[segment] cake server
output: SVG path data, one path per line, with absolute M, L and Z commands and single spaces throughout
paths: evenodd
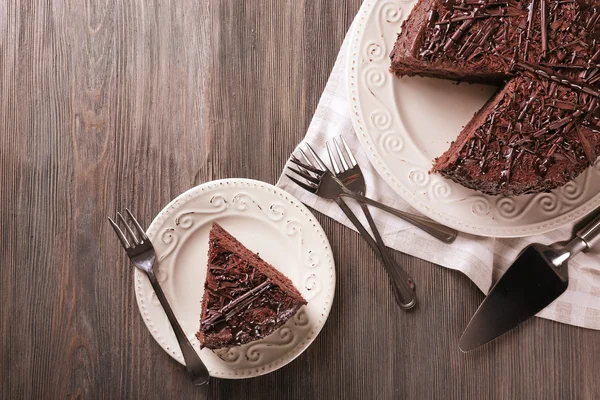
M 536 243 L 528 246 L 522 251 L 516 260 L 493 287 L 476 312 L 459 341 L 459 348 L 465 352 L 472 350 L 506 333 L 536 314 L 566 291 L 568 284 L 568 261 L 583 250 L 589 249 L 600 243 L 600 211 L 569 241 L 555 243 L 549 246 Z

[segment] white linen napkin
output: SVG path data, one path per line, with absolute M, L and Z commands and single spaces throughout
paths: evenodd
M 499 239 L 480 237 L 461 233 L 453 244 L 446 245 L 398 218 L 371 207 L 372 213 L 386 245 L 400 251 L 445 267 L 462 271 L 486 294 L 491 286 L 513 262 L 521 249 L 530 243 L 537 242 L 547 244 L 570 238 L 573 230 L 572 224 L 543 235 L 511 239 Z M 392 190 L 377 173 L 360 147 L 357 137 L 353 129 L 347 97 L 346 74 L 345 70 L 349 38 L 347 34 L 304 140 L 298 146 L 304 147 L 305 142 L 310 143 L 316 149 L 325 149 L 325 143 L 340 135 L 344 136 L 363 171 L 367 184 L 367 195 L 381 202 L 402 210 L 417 213 Z M 580 254 L 569 262 L 569 285 L 566 292 L 536 316 L 587 328 L 600 329 L 600 248 L 594 251 Z M 355 230 L 336 203 L 319 198 L 301 189 L 282 173 L 277 186 L 289 192 L 305 204 Z M 366 227 L 368 226 L 358 206 L 350 205 Z

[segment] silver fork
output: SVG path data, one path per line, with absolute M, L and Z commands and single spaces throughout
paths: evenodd
M 454 229 L 438 223 L 429 219 L 399 210 L 376 201 L 365 196 L 366 189 L 366 185 L 362 171 L 344 139 L 340 136 L 345 149 L 348 155 L 348 160 L 344 159 L 340 147 L 334 138 L 334 144 L 341 161 L 342 167 L 334 165 L 335 174 L 339 179 L 345 189 L 341 196 L 353 198 L 361 204 L 365 203 L 378 208 L 402 219 L 408 222 L 441 241 L 450 244 L 457 238 L 458 231 Z M 330 158 L 333 164 L 332 152 L 330 144 L 326 143 Z M 323 171 L 317 171 L 318 176 Z M 295 163 L 295 159 L 290 160 Z
M 329 158 L 334 170 L 336 177 L 350 190 L 360 195 L 364 195 L 366 190 L 366 183 L 363 175 L 353 155 L 342 136 L 339 137 L 341 139 L 348 157 L 348 159 L 345 157 L 336 139 L 334 137 L 333 142 L 341 164 L 341 167 L 337 162 L 329 142 L 326 142 L 326 146 Z M 367 204 L 363 202 L 359 202 L 362 210 L 370 224 L 373 219 Z M 373 233 L 377 242 L 383 242 L 377 229 L 375 229 Z
M 363 174 L 345 140 L 340 136 L 348 157 L 348 160 L 344 155 L 336 139 L 334 137 L 333 142 L 339 158 L 341 167 L 337 162 L 329 142 L 325 142 L 330 162 L 333 167 L 336 177 L 350 190 L 364 196 L 366 189 L 366 183 Z M 366 203 L 359 201 L 359 204 L 368 222 L 374 237 L 382 254 L 382 256 L 386 258 L 388 263 L 396 263 L 387 250 L 386 247 L 370 211 Z
M 339 137 L 342 143 L 344 150 L 343 152 L 335 137 L 333 141 L 335 149 L 340 161 L 341 166 L 337 164 L 329 142 L 326 143 L 329 157 L 334 168 L 335 174 L 349 190 L 365 198 L 366 184 L 362 171 L 344 138 L 340 135 Z M 454 229 L 441 225 L 429 220 L 425 220 L 417 216 L 394 209 L 388 210 L 386 205 L 384 210 L 401 217 L 403 219 L 414 224 L 431 235 L 446 243 L 451 243 L 456 239 L 458 232 Z M 363 201 L 359 198 L 355 198 L 359 203 L 366 214 L 368 211 L 367 202 Z M 343 154 L 346 153 L 347 157 Z
M 155 275 L 153 267 L 156 259 L 154 248 L 141 226 L 128 209 L 125 210 L 138 235 L 138 237 L 131 227 L 125 220 L 121 213 L 117 213 L 118 218 L 125 227 L 128 234 L 132 242 L 130 243 L 126 236 L 115 222 L 109 217 L 108 219 L 132 263 L 137 268 L 145 273 L 149 279 L 154 290 L 166 314 L 175 334 L 183 355 L 188 372 L 192 379 L 194 385 L 199 387 L 208 384 L 209 380 L 209 374 L 207 369 L 190 343 L 178 322 L 165 296 Z
M 292 167 L 288 167 L 291 171 L 305 179 L 309 183 L 304 183 L 293 177 L 286 174 L 289 178 L 301 187 L 308 191 L 321 197 L 333 200 L 337 203 L 375 252 L 382 262 L 390 280 L 396 302 L 402 309 L 410 309 L 416 305 L 415 286 L 412 279 L 395 261 L 389 254 L 378 232 L 373 220 L 367 217 L 371 229 L 379 240 L 374 240 L 362 224 L 350 209 L 342 197 L 344 186 L 325 165 L 313 149 L 307 143 L 307 147 L 319 168 L 315 166 L 300 148 L 300 151 L 307 164 L 302 163 L 294 156 L 291 161 L 303 169 L 299 170 Z M 310 174 L 312 173 L 318 176 L 316 177 Z

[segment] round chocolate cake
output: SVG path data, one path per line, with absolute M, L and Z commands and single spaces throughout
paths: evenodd
M 420 0 L 404 23 L 391 55 L 391 69 L 397 76 L 416 75 L 499 85 L 500 89 L 475 115 L 446 152 L 435 160 L 432 170 L 469 188 L 493 195 L 516 195 L 548 191 L 563 185 L 577 176 L 596 161 L 600 153 L 600 70 L 600 2 L 580 0 L 533 0 L 525 1 L 507 0 Z

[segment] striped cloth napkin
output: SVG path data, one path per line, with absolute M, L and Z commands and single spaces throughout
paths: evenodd
M 371 207 L 372 214 L 387 246 L 397 250 L 445 267 L 462 271 L 485 293 L 512 263 L 522 248 L 533 242 L 548 244 L 570 238 L 573 230 L 573 225 L 568 225 L 543 235 L 511 239 L 499 239 L 480 237 L 461 233 L 451 246 L 442 243 L 402 220 Z M 309 143 L 316 149 L 325 149 L 325 143 L 342 134 L 354 154 L 365 176 L 370 197 L 401 210 L 417 213 L 392 190 L 377 173 L 362 150 L 352 125 L 349 104 L 347 100 L 346 73 L 345 69 L 349 36 L 348 34 L 343 43 L 332 71 L 304 140 L 297 147 L 304 147 L 304 143 Z M 569 263 L 569 285 L 566 292 L 536 316 L 590 329 L 600 329 L 600 248 L 590 252 L 580 254 Z M 299 188 L 282 173 L 277 186 L 289 192 L 310 207 L 349 227 L 354 228 L 335 202 L 321 199 Z M 352 203 L 351 207 L 364 223 L 368 227 L 358 206 Z

